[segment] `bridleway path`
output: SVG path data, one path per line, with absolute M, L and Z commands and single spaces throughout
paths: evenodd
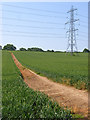
M 60 106 L 62 106 L 66 107 L 66 105 L 69 109 L 73 110 L 73 112 L 84 115 L 85 116 L 87 116 L 88 112 L 88 92 L 84 90 L 79 90 L 73 87 L 68 86 L 54 82 L 51 80 L 45 77 L 43 77 L 39 75 L 38 75 L 32 71 L 22 66 L 21 64 L 16 58 L 12 52 L 11 54 L 13 59 L 16 65 L 20 71 L 26 84 L 31 88 L 35 90 L 37 90 L 43 92 L 53 99 L 53 100 L 57 101 Z

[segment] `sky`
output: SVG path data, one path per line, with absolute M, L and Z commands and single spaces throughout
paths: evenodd
M 74 17 L 75 19 L 79 19 L 79 21 L 75 22 L 75 28 L 78 29 L 80 29 L 75 33 L 77 34 L 76 39 L 78 51 L 82 51 L 84 48 L 88 48 L 88 3 L 86 2 L 3 2 L 1 5 L 0 13 L 2 13 L 2 17 L 0 17 L 1 20 L 2 18 L 2 24 L 0 24 L 0 30 L 2 33 L 2 46 L 3 46 L 10 43 L 11 44 L 15 45 L 17 48 L 18 49 L 22 47 L 29 48 L 34 47 L 38 47 L 43 49 L 46 50 L 50 49 L 51 50 L 59 50 L 64 51 L 67 49 L 68 41 L 67 35 L 66 32 L 69 28 L 69 25 L 65 25 L 65 23 L 69 21 L 70 17 L 70 13 L 66 13 L 71 9 L 72 4 L 74 8 L 77 8 L 74 13 L 75 16 Z

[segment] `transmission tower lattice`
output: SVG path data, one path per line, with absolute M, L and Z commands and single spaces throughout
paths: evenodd
M 69 24 L 69 30 L 65 33 L 68 33 L 68 44 L 66 52 L 69 52 L 69 47 L 70 49 L 71 55 L 73 55 L 74 49 L 75 47 L 76 50 L 74 51 L 78 51 L 76 41 L 76 31 L 79 29 L 75 29 L 75 22 L 79 20 L 80 19 L 74 19 L 74 11 L 78 9 L 74 9 L 72 5 L 70 12 L 69 10 L 67 13 L 70 13 L 70 19 L 66 24 L 65 22 L 65 26 L 67 24 Z

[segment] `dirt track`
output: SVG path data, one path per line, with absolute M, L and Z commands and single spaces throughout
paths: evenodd
M 23 77 L 26 84 L 31 88 L 35 90 L 37 90 L 43 92 L 53 99 L 58 102 L 60 106 L 62 106 L 66 107 L 66 106 L 72 110 L 76 113 L 83 114 L 81 115 L 87 116 L 88 112 L 88 93 L 87 91 L 75 89 L 74 87 L 67 86 L 57 83 L 54 82 L 45 77 L 40 76 L 30 70 L 23 67 L 13 54 L 12 52 L 11 54 L 13 59 L 15 63 L 19 69 Z

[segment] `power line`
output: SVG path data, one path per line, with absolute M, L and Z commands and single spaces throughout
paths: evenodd
M 81 23 L 85 23 L 88 24 L 88 20 L 87 22 L 80 20 Z
M 3 33 L 1 34 L 0 32 L 0 35 L 9 36 L 22 37 L 31 37 L 29 38 L 33 37 L 38 38 L 36 37 L 41 38 L 64 38 L 66 37 L 56 36 L 58 37 L 50 36 L 41 36 L 33 35 L 35 36 L 28 35 L 24 35 L 12 34 L 7 34 Z M 79 38 L 83 37 L 84 38 L 85 37 L 86 39 L 86 36 L 82 35 L 80 36 L 79 37 Z M 78 40 L 81 41 L 83 40 Z M 88 37 L 87 36 L 87 38 L 88 38 Z M 85 40 L 84 39 L 84 41 L 85 41 Z
M 35 22 L 48 24 L 58 24 L 56 25 L 60 24 L 64 24 L 62 23 L 57 23 L 49 22 L 45 22 L 33 20 L 21 19 L 15 18 L 3 17 L 2 18 L 0 17 L 2 20 L 3 18 L 7 20 L 7 19 L 10 20 L 14 20 L 27 22 Z
M 88 33 L 84 32 L 79 32 L 79 35 L 78 33 L 76 34 L 77 36 L 80 35 L 78 36 L 83 35 L 81 34 L 85 35 L 88 35 Z M 83 33 L 84 33 L 85 34 L 83 34 Z
M 29 15 L 32 14 L 30 15 L 42 16 L 49 17 L 60 18 L 61 19 L 62 18 L 63 20 L 64 17 L 57 16 L 45 15 L 35 13 L 27 12 L 29 13 L 25 12 L 21 12 L 15 11 L 6 10 L 2 10 L 2 12 L 7 12 L 20 14 L 26 14 L 24 15 L 29 14 Z
M 3 25 L 11 27 L 23 27 L 27 28 L 40 29 L 63 29 L 65 28 L 53 27 L 44 27 L 32 26 L 28 25 L 28 26 L 23 25 L 19 25 L 18 23 L 18 25 L 6 24 L 0 24 L 1 25 Z
M 50 36 L 42 36 L 32 35 L 34 36 L 28 35 L 24 35 L 12 34 L 7 34 L 3 33 L 1 34 L 0 32 L 0 35 L 9 36 L 13 36 L 20 37 L 18 36 L 23 37 L 31 37 L 29 38 L 33 37 L 46 38 L 64 38 L 66 37 L 56 36 L 58 37 Z M 84 36 L 87 40 L 89 38 L 83 35 L 80 35 L 79 38 L 83 37 L 84 38 Z M 81 41 L 83 40 L 78 40 Z M 84 41 L 85 41 L 86 40 L 84 40 Z
M 0 31 L 5 32 L 12 33 L 12 32 L 16 33 L 20 33 L 24 34 L 22 33 L 31 34 L 38 34 L 43 35 L 41 34 L 50 35 L 59 35 L 61 34 L 49 33 L 38 33 L 32 32 L 34 33 L 28 32 L 16 31 L 12 31 L 4 30 L 0 30 Z
M 83 27 L 88 29 L 88 26 L 84 25 L 80 25 L 80 27 Z
M 88 33 L 81 31 L 78 32 L 83 33 L 88 34 Z
M 76 14 L 78 15 L 85 18 L 88 18 L 88 16 L 80 15 L 82 14 Z
M 29 6 L 29 8 L 21 6 L 11 5 L 7 4 L 3 4 L 1 5 L 14 7 L 18 8 L 29 9 L 37 11 L 38 9 L 38 11 L 42 11 L 52 13 L 63 14 L 67 14 L 63 12 L 52 11 L 40 9 L 30 8 Z M 88 18 L 88 16 L 80 15 L 82 14 L 76 14 L 78 15 L 85 18 Z
M 29 26 L 19 25 L 14 25 L 6 24 L 2 24 L 0 25 L 5 25 L 6 27 L 6 25 L 10 27 L 14 27 L 13 26 L 18 27 L 22 27 L 31 28 L 29 27 L 33 28 L 35 27 L 33 26 Z M 59 35 L 61 34 L 49 33 L 35 33 L 36 34 L 50 34 L 55 35 Z M 51 28 L 46 27 L 44 28 L 40 27 L 36 27 L 35 28 L 46 29 L 53 29 Z M 79 31 L 79 33 L 83 33 L 88 34 L 88 33 L 81 31 Z M 34 34 L 34 33 L 26 32 L 21 32 L 23 33 L 27 33 Z M 20 32 L 22 31 L 9 31 L 12 32 Z M 55 29 L 65 29 L 63 28 L 53 28 Z M 68 30 L 68 29 L 67 28 L 67 30 Z
M 9 34 L 2 34 L 0 35 L 9 36 L 13 36 L 20 37 L 18 36 L 23 37 L 34 37 L 38 38 L 36 37 L 43 38 L 66 38 L 64 37 L 55 37 L 43 36 L 37 36 L 33 35 L 35 36 L 28 35 L 24 35 L 12 34 L 13 35 Z
M 41 9 L 31 8 L 29 6 L 29 8 L 21 6 L 12 5 L 8 4 L 1 4 L 1 5 L 13 7 L 26 9 L 29 9 L 37 11 L 38 9 L 38 11 L 42 11 L 51 13 L 64 14 L 66 15 L 67 14 L 63 12 L 53 11 L 45 10 Z M 80 15 L 82 14 L 76 14 L 78 15 L 85 18 L 88 18 L 88 16 Z
M 79 36 L 81 37 L 82 36 L 86 38 L 88 38 L 88 33 L 87 35 L 85 34 L 81 34 L 80 32 Z
M 6 4 L 3 4 L 1 5 L 14 7 L 18 8 L 29 9 L 37 11 L 37 10 L 40 11 L 52 13 L 61 14 L 66 14 L 63 12 L 52 11 L 40 9 L 32 8 L 28 7 L 30 8 L 27 7 L 19 6 Z

